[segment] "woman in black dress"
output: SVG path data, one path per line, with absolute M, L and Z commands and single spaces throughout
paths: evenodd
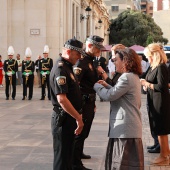
M 168 155 L 170 154 L 168 142 L 168 134 L 170 134 L 170 99 L 169 95 L 168 86 L 169 79 L 167 65 L 166 67 L 167 58 L 162 48 L 163 47 L 158 44 L 154 43 L 147 46 L 144 51 L 145 56 L 147 57 L 151 67 L 146 76 L 145 80 L 141 78 L 141 83 L 147 91 L 147 96 L 149 119 L 150 127 L 152 135 L 153 134 L 158 135 L 158 137 L 160 145 L 160 153 L 159 157 L 155 159 L 152 163 L 156 165 L 169 165 L 169 157 Z

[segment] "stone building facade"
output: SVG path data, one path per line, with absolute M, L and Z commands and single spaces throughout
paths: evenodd
M 86 37 L 92 34 L 100 35 L 105 39 L 104 44 L 108 44 L 108 37 L 107 30 L 109 27 L 109 15 L 105 6 L 103 3 L 103 0 L 0 0 L 0 9 L 1 13 L 0 18 L 0 29 L 1 27 L 0 36 L 0 53 L 3 57 L 3 59 L 6 59 L 8 46 L 13 45 L 15 52 L 15 54 L 20 53 L 23 60 L 26 47 L 30 47 L 33 54 L 32 59 L 35 60 L 39 54 L 42 55 L 45 44 L 49 45 L 50 51 L 49 56 L 55 60 L 58 58 L 58 55 L 62 50 L 63 45 L 66 40 L 75 36 L 78 39 L 85 42 Z M 85 14 L 87 6 L 91 7 L 90 17 L 87 18 L 86 14 Z M 98 22 L 99 20 L 103 21 L 101 27 L 98 26 Z M 82 16 L 84 17 L 82 20 Z

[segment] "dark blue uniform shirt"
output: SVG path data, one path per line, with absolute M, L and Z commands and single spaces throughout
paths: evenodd
M 76 110 L 80 110 L 82 106 L 81 97 L 81 93 L 79 87 L 78 82 L 76 78 L 73 73 L 72 64 L 65 60 L 64 58 L 60 57 L 59 58 L 54 66 L 51 71 L 50 77 L 51 95 L 51 99 L 53 106 L 60 106 L 57 100 L 57 99 L 56 95 L 61 94 L 66 94 L 66 95 L 68 99 Z

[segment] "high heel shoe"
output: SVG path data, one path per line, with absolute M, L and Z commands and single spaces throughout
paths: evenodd
M 160 156 L 157 158 L 152 162 L 151 163 L 152 165 L 163 166 L 168 166 L 170 162 L 169 161 L 169 156 Z

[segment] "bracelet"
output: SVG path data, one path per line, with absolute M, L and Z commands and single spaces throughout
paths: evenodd
M 105 71 L 103 71 L 102 70 L 101 75 L 105 73 Z

